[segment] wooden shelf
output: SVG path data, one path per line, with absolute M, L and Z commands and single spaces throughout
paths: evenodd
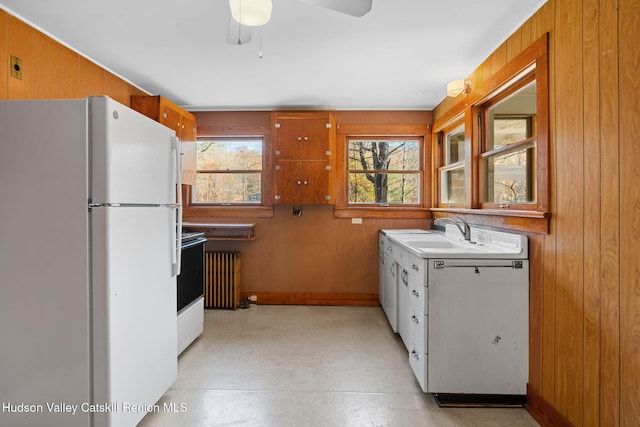
M 202 231 L 205 233 L 205 237 L 209 240 L 256 240 L 254 223 L 245 224 L 205 223 L 192 223 L 184 222 L 182 225 L 184 229 Z

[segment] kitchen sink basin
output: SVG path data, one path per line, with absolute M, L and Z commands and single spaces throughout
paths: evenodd
M 471 241 L 464 240 L 455 226 L 447 225 L 445 233 L 435 231 L 429 234 L 390 234 L 389 239 L 399 244 L 421 258 L 486 258 L 519 259 L 526 258 L 528 254 L 526 236 L 472 227 Z
M 445 240 L 439 240 L 441 239 L 435 240 L 430 239 L 428 240 L 423 240 L 407 241 L 406 244 L 415 248 L 422 249 L 447 249 L 458 248 L 461 246 Z

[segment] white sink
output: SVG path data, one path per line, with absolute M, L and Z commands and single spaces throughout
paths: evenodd
M 389 239 L 399 244 L 421 258 L 489 258 L 512 259 L 524 259 L 528 257 L 527 242 L 527 237 L 523 235 L 475 228 L 471 226 L 471 241 L 465 241 L 456 226 L 446 225 L 446 233 L 438 232 L 433 232 L 429 234 L 413 235 L 394 234 L 388 235 Z
M 419 249 L 446 249 L 461 248 L 461 246 L 452 242 L 444 240 L 439 240 L 426 239 L 424 240 L 407 241 L 406 245 Z

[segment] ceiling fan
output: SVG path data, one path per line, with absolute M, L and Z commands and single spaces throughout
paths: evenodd
M 272 0 L 229 0 L 231 14 L 227 38 L 227 43 L 238 45 L 249 43 L 252 36 L 252 27 L 260 26 L 265 24 L 270 20 L 272 5 Z M 368 13 L 371 9 L 373 0 L 299 0 L 307 3 L 319 6 L 356 17 L 361 17 Z

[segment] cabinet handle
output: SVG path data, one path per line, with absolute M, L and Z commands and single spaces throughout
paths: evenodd
M 414 315 L 412 315 L 411 318 L 411 320 L 417 324 L 419 324 L 419 319 Z
M 416 271 L 419 271 L 419 266 L 418 268 L 415 264 L 411 266 L 412 269 Z
M 308 141 L 308 137 L 305 136 L 304 139 L 304 141 Z
M 411 351 L 411 357 L 412 355 L 415 359 L 419 360 L 420 358 L 419 354 L 414 350 Z
M 420 297 L 420 293 L 415 290 L 412 290 L 412 294 L 417 297 Z
M 301 183 L 300 179 L 299 181 L 298 179 L 297 184 L 300 185 Z
M 308 181 L 305 180 L 304 183 L 304 185 L 308 185 Z
M 302 138 L 301 137 L 297 137 L 298 142 L 299 141 L 302 141 Z

